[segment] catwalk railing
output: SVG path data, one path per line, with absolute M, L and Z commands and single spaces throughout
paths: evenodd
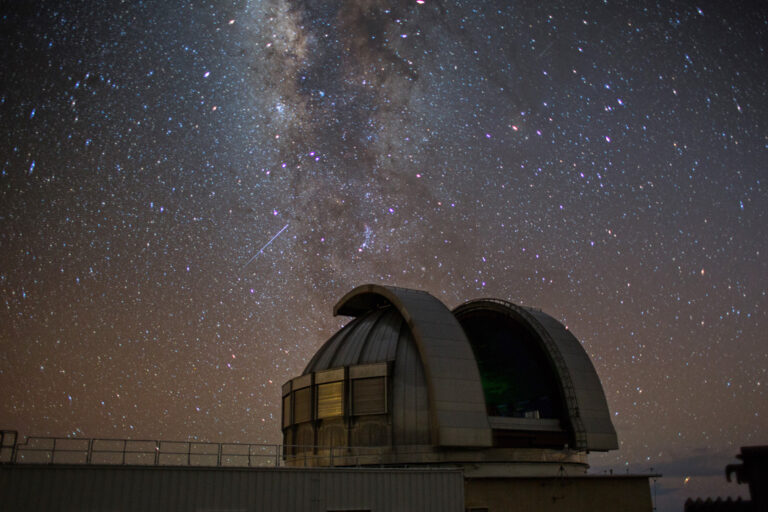
M 46 464 L 103 465 L 182 466 L 216 467 L 344 466 L 357 465 L 381 453 L 381 448 L 361 447 L 327 447 L 296 445 L 257 444 L 119 439 L 100 439 L 45 437 L 26 437 L 23 442 L 19 441 L 17 431 L 0 431 L 0 464 Z

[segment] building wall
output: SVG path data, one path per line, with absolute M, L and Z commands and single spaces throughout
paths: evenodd
M 459 470 L 381 469 L 295 469 L 291 468 L 247 469 L 171 467 L 36 465 L 0 465 L 0 510 L 33 512 L 40 511 L 142 511 L 212 512 L 239 511 L 302 511 L 315 512 L 338 511 L 365 511 L 462 512 L 464 508 L 463 477 Z
M 466 479 L 465 488 L 466 509 L 470 511 L 474 509 L 490 512 L 508 512 L 525 511 L 548 512 L 595 512 L 610 511 L 633 512 L 651 512 L 653 509 L 648 476 L 615 476 L 611 477 L 595 476 L 594 477 L 534 478 L 496 478 Z

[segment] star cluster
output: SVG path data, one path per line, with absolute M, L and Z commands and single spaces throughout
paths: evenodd
M 565 2 L 313 1 L 115 2 L 17 4 L 2 15 L 2 87 L 0 91 L 0 355 L 0 428 L 41 435 L 279 443 L 280 384 L 298 374 L 319 345 L 346 321 L 330 316 L 334 302 L 357 284 L 372 282 L 426 289 L 451 306 L 476 297 L 497 297 L 541 308 L 566 323 L 588 350 L 603 383 L 622 448 L 591 458 L 596 469 L 664 472 L 660 504 L 675 508 L 684 496 L 744 492 L 719 477 L 741 445 L 767 443 L 768 230 L 766 226 L 768 142 L 768 9 L 678 2 L 670 5 L 607 1 L 586 6 Z

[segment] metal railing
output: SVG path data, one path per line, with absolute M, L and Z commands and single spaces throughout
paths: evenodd
M 103 465 L 180 466 L 211 467 L 303 467 L 354 466 L 373 462 L 388 448 L 376 447 L 356 447 L 227 443 L 118 439 L 98 439 L 51 437 L 27 437 L 20 443 L 17 431 L 0 431 L 0 464 L 48 464 Z
M 240 467 L 273 467 L 281 465 L 282 449 L 280 445 L 226 443 L 214 443 L 190 441 L 172 441 L 117 439 L 96 439 L 49 437 L 28 437 L 22 442 L 18 442 L 17 432 L 3 430 L 0 434 L 0 463 L 23 464 L 134 465 L 161 466 Z
M 465 452 L 447 453 L 430 445 L 388 446 L 339 446 L 260 444 L 120 439 L 100 439 L 49 437 L 26 437 L 21 441 L 16 431 L 0 431 L 0 464 L 135 466 L 260 468 L 301 467 L 411 466 L 415 464 L 437 464 L 474 461 L 506 463 L 511 461 L 546 464 L 537 450 L 527 455 L 527 449 L 498 449 L 483 453 L 482 457 L 476 460 Z M 581 454 L 567 449 L 559 463 L 585 464 Z

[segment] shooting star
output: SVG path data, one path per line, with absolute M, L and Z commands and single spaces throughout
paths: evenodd
M 289 224 L 287 224 L 279 231 L 259 250 L 241 269 L 241 271 L 243 270 L 261 254 L 280 234 L 288 228 Z

